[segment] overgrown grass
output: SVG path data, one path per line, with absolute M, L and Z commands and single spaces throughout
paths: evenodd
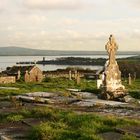
M 19 88 L 19 90 L 1 89 L 0 90 L 0 96 L 8 96 L 22 94 L 30 92 L 54 92 L 59 93 L 57 92 L 65 93 L 67 88 L 77 88 L 83 90 L 81 91 L 86 91 L 99 94 L 100 92 L 101 91 L 96 88 L 96 80 L 91 80 L 81 79 L 80 85 L 79 83 L 77 86 L 76 81 L 67 79 L 65 78 L 48 78 L 50 79 L 46 79 L 44 82 L 40 83 L 32 83 L 18 82 L 14 84 L 1 84 L 0 86 L 10 87 L 14 87 Z M 139 99 L 140 99 L 140 79 L 135 80 L 137 81 L 132 81 L 132 85 L 128 85 L 128 82 L 124 80 L 123 79 L 123 83 L 128 91 L 132 97 Z
M 38 107 L 30 109 L 24 108 L 19 111 L 15 113 L 0 114 L 0 123 L 12 122 L 13 123 L 28 118 L 33 118 L 37 119 L 42 120 L 41 124 L 30 129 L 29 136 L 28 135 L 29 140 L 80 140 L 102 140 L 99 136 L 100 133 L 106 132 L 115 131 L 115 127 L 120 126 L 118 127 L 123 127 L 135 125 L 140 125 L 140 120 L 133 120 L 122 118 L 118 118 L 114 116 L 97 116 L 99 115 L 92 113 L 94 114 L 78 114 L 71 111 L 66 111 L 58 109 L 53 109 L 49 107 Z M 122 140 L 130 140 L 130 138 L 136 138 L 133 136 L 129 135 L 125 135 Z
M 125 86 L 129 93 L 133 98 L 140 99 L 140 79 L 138 79 L 134 80 L 136 81 L 132 80 L 132 84 L 130 85 L 128 85 L 128 81 L 124 81 L 123 83 Z
M 84 79 L 82 79 L 80 84 L 78 85 L 77 86 L 76 81 L 65 79 L 67 78 L 51 78 L 53 79 L 48 79 L 47 82 L 37 83 L 32 83 L 18 82 L 14 84 L 5 84 L 0 85 L 0 86 L 11 87 L 15 87 L 20 89 L 18 90 L 2 89 L 0 89 L 0 96 L 7 96 L 22 94 L 30 92 L 57 92 L 55 93 L 62 92 L 62 93 L 66 92 L 67 87 L 68 88 L 78 88 L 78 89 L 94 91 L 94 90 L 96 87 L 96 81 L 88 81 Z
M 37 115 L 33 115 L 41 118 L 46 118 L 46 121 L 42 123 L 38 126 L 33 127 L 33 128 L 30 133 L 29 138 L 31 140 L 37 140 L 35 139 L 42 140 L 46 140 L 44 139 L 51 140 L 77 140 L 101 140 L 101 137 L 100 139 L 99 134 L 104 132 L 115 131 L 115 129 L 114 128 L 118 126 L 136 125 L 140 124 L 140 121 L 126 119 L 122 119 L 110 116 L 104 117 L 93 114 L 81 114 L 79 115 L 73 112 L 64 111 L 45 108 L 41 109 L 36 109 L 34 113 Z
M 122 138 L 121 140 L 139 140 L 133 135 L 125 134 Z
M 136 120 L 132 120 L 110 116 L 105 116 L 107 117 L 100 116 L 93 114 L 80 114 L 80 115 L 70 111 L 64 111 L 56 109 L 48 108 L 49 107 L 45 108 L 44 107 L 40 108 L 36 107 L 38 108 L 30 109 L 20 109 L 22 110 L 15 112 L 17 113 L 12 113 L 0 114 L 0 123 L 11 122 L 15 122 L 20 121 L 27 118 L 34 118 L 43 120 L 41 124 L 38 126 L 33 127 L 31 131 L 30 132 L 29 139 L 32 140 L 102 140 L 99 136 L 99 134 L 104 132 L 115 131 L 115 127 L 119 126 L 119 127 L 135 125 L 140 125 L 140 121 Z M 101 91 L 96 89 L 96 80 L 90 80 L 90 81 L 83 79 L 81 79 L 81 83 L 77 85 L 75 81 L 71 81 L 67 79 L 63 78 L 56 78 L 54 79 L 47 79 L 46 83 L 45 81 L 41 83 L 30 83 L 18 82 L 14 84 L 12 84 L 0 85 L 0 86 L 11 87 L 15 87 L 20 89 L 18 90 L 0 89 L 0 96 L 8 96 L 22 94 L 30 92 L 35 92 L 40 91 L 45 92 L 56 92 L 56 93 L 60 92 L 65 93 L 67 88 L 77 88 L 82 90 L 83 91 L 87 91 L 92 92 L 97 94 Z M 133 81 L 131 86 L 129 86 L 125 81 L 124 83 L 126 87 L 130 93 L 134 98 L 136 98 L 140 99 L 140 80 L 136 80 L 134 83 Z M 130 140 L 130 139 L 134 140 L 137 139 L 133 136 L 129 135 L 126 134 L 122 139 L 123 140 Z

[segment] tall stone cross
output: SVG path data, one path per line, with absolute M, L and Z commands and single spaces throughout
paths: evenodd
M 106 45 L 105 48 L 107 50 L 109 57 L 109 64 L 113 64 L 116 63 L 116 59 L 115 56 L 116 52 L 118 49 L 118 45 L 117 45 L 113 36 L 114 35 L 110 35 L 109 40 Z
M 119 69 L 119 67 L 117 63 L 116 58 L 115 56 L 118 49 L 118 47 L 117 43 L 116 43 L 114 38 L 113 35 L 110 35 L 109 40 L 105 46 L 105 48 L 107 51 L 109 56 L 109 60 L 107 62 L 106 61 L 104 74 L 105 78 L 103 80 L 103 86 L 102 97 L 105 99 L 109 99 L 113 100 L 117 98 L 119 98 L 125 96 L 126 92 L 125 94 L 125 88 L 122 84 L 121 79 L 121 73 Z

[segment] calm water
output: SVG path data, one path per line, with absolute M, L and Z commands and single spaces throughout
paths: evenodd
M 16 62 L 27 61 L 38 61 L 43 59 L 43 56 L 0 56 L 0 71 L 1 71 L 6 69 L 6 67 L 16 65 Z M 59 69 L 63 69 L 69 67 L 69 65 L 48 65 L 42 66 L 44 65 L 38 65 L 39 68 L 44 71 L 53 70 Z M 109 56 L 105 55 L 90 55 L 86 56 L 88 55 L 82 56 L 84 55 L 80 56 L 79 55 L 77 56 L 71 56 L 74 57 L 83 57 L 88 58 L 86 57 L 90 58 L 88 57 L 93 58 L 106 58 Z M 62 57 L 72 57 L 70 56 L 45 56 L 46 61 L 47 60 L 50 60 Z M 77 67 L 88 68 L 93 69 L 93 70 L 102 68 L 102 66 L 79 66 Z M 133 56 L 135 55 L 120 55 L 116 57 L 119 58 L 121 58 Z

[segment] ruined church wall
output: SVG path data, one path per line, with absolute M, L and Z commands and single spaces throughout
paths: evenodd
M 0 78 L 0 84 L 14 83 L 16 82 L 16 77 L 14 76 L 3 76 L 1 77 Z
M 32 69 L 28 74 L 26 72 L 25 77 L 25 82 L 41 82 L 42 81 L 44 77 L 41 70 L 38 68 L 36 67 Z

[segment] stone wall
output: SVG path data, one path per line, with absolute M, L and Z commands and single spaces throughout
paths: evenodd
M 14 83 L 16 82 L 16 77 L 14 76 L 1 76 L 0 79 L 0 84 Z
M 45 77 L 52 78 L 69 78 L 70 77 L 69 72 L 61 72 L 63 73 L 59 72 L 46 72 L 45 75 Z M 75 79 L 75 74 L 76 73 L 72 72 L 71 77 L 73 79 Z M 84 73 L 80 73 L 80 77 L 84 77 Z
M 30 72 L 26 71 L 26 73 L 24 77 L 25 82 L 41 82 L 43 79 L 44 78 L 42 72 L 38 67 L 34 67 Z

